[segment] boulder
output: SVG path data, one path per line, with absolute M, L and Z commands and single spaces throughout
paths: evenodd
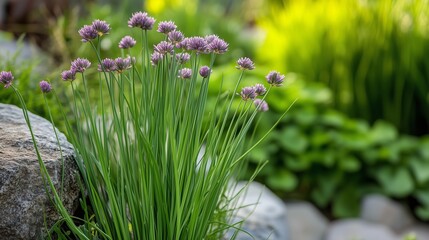
M 274 240 L 289 240 L 289 231 L 287 225 L 287 215 L 286 206 L 284 202 L 262 184 L 255 182 L 253 182 L 245 188 L 246 184 L 245 182 L 239 182 L 237 185 L 231 188 L 230 196 L 237 196 L 236 200 L 234 204 L 236 208 L 230 221 L 231 225 L 242 222 L 241 229 L 245 231 L 239 231 L 236 240 L 263 240 L 267 239 Z M 234 234 L 235 230 L 230 230 L 225 236 L 227 240 Z M 245 191 L 240 191 L 243 187 Z
M 409 211 L 401 204 L 390 199 L 385 196 L 377 194 L 370 194 L 372 195 L 365 196 L 362 202 L 361 211 L 361 219 L 372 222 L 382 224 L 387 226 L 391 229 L 396 232 L 400 232 L 405 229 L 411 226 L 415 221 L 413 217 Z
M 288 212 L 287 216 L 290 230 L 290 234 L 291 240 L 321 240 L 324 234 L 328 227 L 329 222 L 327 218 L 319 212 L 319 211 L 315 206 L 310 203 L 306 202 L 289 202 L 285 204 L 287 205 Z
M 21 109 L 11 105 L 0 104 L 0 217 L 0 233 L 1 239 L 39 239 L 45 229 L 44 225 L 45 219 L 48 226 L 54 223 L 59 217 L 50 199 L 42 180 L 39 165 L 29 130 L 25 122 Z M 60 186 L 63 186 L 62 196 L 65 207 L 71 212 L 77 208 L 80 191 L 77 181 L 78 173 L 73 147 L 62 133 L 58 133 L 64 158 L 61 158 L 60 150 L 52 126 L 50 122 L 29 112 L 30 119 L 40 152 L 51 178 L 59 193 L 61 193 Z
M 369 222 L 358 219 L 347 219 L 345 220 L 338 220 L 332 223 L 328 229 L 326 235 L 324 239 L 327 240 L 383 240 L 400 240 L 388 227 L 380 224 Z

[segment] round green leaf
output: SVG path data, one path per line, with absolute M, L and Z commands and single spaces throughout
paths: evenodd
M 267 185 L 272 188 L 278 190 L 290 191 L 294 189 L 297 185 L 298 182 L 296 177 L 294 174 L 287 170 L 279 170 L 281 171 L 272 172 L 274 173 L 267 177 Z

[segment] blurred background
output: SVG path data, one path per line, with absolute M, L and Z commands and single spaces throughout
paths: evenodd
M 269 161 L 257 178 L 285 201 L 304 200 L 312 202 L 330 219 L 359 216 L 361 199 L 368 194 L 378 193 L 406 204 L 415 217 L 423 221 L 429 220 L 429 0 L 257 0 L 145 0 L 0 0 L 0 67 L 15 72 L 17 86 L 29 100 L 30 110 L 46 117 L 41 98 L 37 92 L 37 83 L 42 79 L 51 80 L 59 95 L 67 96 L 67 90 L 62 87 L 59 76 L 60 70 L 67 69 L 71 59 L 84 57 L 96 62 L 95 56 L 88 45 L 82 44 L 77 32 L 80 27 L 99 18 L 111 23 L 112 31 L 102 42 L 103 55 L 113 57 L 122 54 L 117 47 L 119 40 L 130 32 L 126 22 L 134 11 L 147 11 L 158 20 L 173 20 L 185 36 L 217 34 L 231 45 L 228 53 L 219 57 L 211 85 L 211 94 L 215 99 L 222 75 L 232 79 L 238 74 L 234 68 L 236 59 L 245 56 L 254 60 L 257 68 L 249 74 L 247 82 L 261 82 L 269 71 L 275 69 L 286 75 L 284 88 L 277 89 L 267 98 L 271 110 L 260 116 L 254 138 L 262 136 L 291 104 L 297 100 L 273 133 L 249 156 L 249 168 L 241 178 L 249 177 L 259 164 Z M 0 102 L 18 104 L 10 91 L 0 91 Z M 56 123 L 61 127 L 61 118 Z

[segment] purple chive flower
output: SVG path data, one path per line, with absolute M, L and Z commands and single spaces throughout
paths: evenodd
M 174 31 L 169 32 L 168 35 L 168 40 L 172 43 L 176 45 L 177 44 L 178 44 L 183 41 L 184 37 L 183 33 L 179 31 L 174 30 Z
M 215 35 L 214 36 L 216 37 L 209 37 L 209 40 L 210 42 L 207 47 L 209 52 L 215 53 L 217 54 L 221 54 L 225 53 L 228 49 L 228 43 L 226 43 L 226 42 Z M 209 42 L 207 40 L 205 41 Z M 207 39 L 207 37 L 205 38 Z
M 203 78 L 207 78 L 210 74 L 211 73 L 211 69 L 207 66 L 202 66 L 199 71 L 199 73 Z
M 241 92 L 240 94 L 243 100 L 254 99 L 257 95 L 255 91 L 255 88 L 253 87 L 244 87 Z
M 124 58 L 119 57 L 115 59 L 116 70 L 120 73 L 121 73 L 126 70 L 130 68 L 131 68 L 132 60 L 130 57 Z
M 61 73 L 61 76 L 62 80 L 67 81 L 71 81 L 75 80 L 76 76 L 76 74 L 75 70 L 71 69 L 70 70 L 66 70 Z
M 179 64 L 183 64 L 189 61 L 190 59 L 190 54 L 188 53 L 178 53 L 174 56 L 176 56 L 176 59 Z
M 246 57 L 241 57 L 243 58 L 238 59 L 236 68 L 242 70 L 253 70 L 255 68 L 254 64 L 252 60 Z
M 179 77 L 183 79 L 187 79 L 191 78 L 192 74 L 192 70 L 189 68 L 184 68 L 179 70 L 179 74 L 178 78 Z
M 170 21 L 163 21 L 159 23 L 158 26 L 157 32 L 164 33 L 164 34 L 168 34 L 168 33 L 173 31 L 176 30 L 177 27 L 174 22 Z
M 72 62 L 71 65 L 71 69 L 72 69 L 76 72 L 78 72 L 83 73 L 86 69 L 90 67 L 91 64 L 87 59 L 83 58 L 78 58 Z
M 150 30 L 152 29 L 155 22 L 155 19 L 151 17 L 150 18 L 146 12 L 135 12 L 137 13 L 133 13 L 131 18 L 129 19 L 128 24 L 129 27 L 138 27 L 144 30 Z
M 270 85 L 275 86 L 277 87 L 282 86 L 283 81 L 285 77 L 285 76 L 280 74 L 279 72 L 275 71 L 271 71 L 266 77 L 267 81 Z
M 82 39 L 82 42 L 88 42 L 96 38 L 97 38 L 98 34 L 97 30 L 94 29 L 93 26 L 89 25 L 84 25 L 78 32 Z
M 98 64 L 98 71 L 103 72 L 111 72 L 116 70 L 116 64 L 114 60 L 109 58 L 106 58 L 101 61 L 101 64 Z
M 11 72 L 9 71 L 1 71 L 0 74 L 0 82 L 4 84 L 4 88 L 9 88 L 11 85 L 14 78 Z
M 105 34 L 108 34 L 110 30 L 110 28 L 109 24 L 105 21 L 99 20 L 98 19 L 94 21 L 93 20 L 92 25 L 93 29 L 97 32 L 98 36 L 101 36 Z
M 46 81 L 42 80 L 43 81 L 40 81 L 39 85 L 41 90 L 43 93 L 47 93 L 51 91 L 52 89 L 51 85 Z
M 220 38 L 217 36 L 218 35 L 213 34 L 205 36 L 206 43 L 209 44 L 213 42 L 213 40 L 218 39 Z
M 132 48 L 136 43 L 136 39 L 135 41 L 131 36 L 127 36 L 123 37 L 119 43 L 119 48 L 124 49 Z
M 257 84 L 254 86 L 255 92 L 258 96 L 263 96 L 266 92 L 266 88 L 261 84 Z
M 158 65 L 159 62 L 162 61 L 162 60 L 164 56 L 164 55 L 158 52 L 154 52 L 153 54 L 152 52 L 151 59 L 151 64 L 154 66 Z
M 205 53 L 207 50 L 207 44 L 204 38 L 200 37 L 189 37 L 187 41 L 187 50 L 195 51 L 198 53 Z
M 168 53 L 173 53 L 174 47 L 172 44 L 166 41 L 163 41 L 154 46 L 154 50 L 159 53 L 164 55 Z
M 177 43 L 176 46 L 178 48 L 182 48 L 180 49 L 187 50 L 188 48 L 188 46 L 189 38 L 184 38 L 181 42 Z
M 269 108 L 267 102 L 263 100 L 259 99 L 254 99 L 254 104 L 256 108 L 258 111 L 265 112 L 269 110 Z

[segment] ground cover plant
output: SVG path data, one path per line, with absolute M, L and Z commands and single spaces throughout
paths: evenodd
M 234 206 L 230 205 L 235 196 L 228 196 L 227 191 L 232 179 L 243 166 L 245 157 L 261 140 L 251 146 L 246 138 L 256 116 L 269 109 L 264 97 L 273 89 L 282 85 L 285 76 L 276 71 L 271 71 L 265 76 L 267 88 L 261 83 L 242 87 L 246 72 L 255 68 L 252 60 L 246 57 L 238 59 L 236 67 L 240 74 L 233 89 L 219 93 L 214 109 L 210 112 L 206 111 L 208 88 L 216 57 L 228 51 L 228 44 L 216 35 L 189 37 L 185 38 L 172 21 L 160 21 L 155 33 L 155 19 L 144 12 L 138 12 L 133 14 L 126 24 L 132 29 L 131 33 L 120 40 L 118 46 L 122 51 L 122 56 L 100 56 L 100 42 L 111 30 L 108 22 L 96 20 L 78 30 L 83 43 L 91 46 L 98 60 L 95 64 L 81 57 L 72 61 L 70 69 L 61 72 L 61 79 L 72 88 L 73 97 L 69 100 L 73 114 L 70 121 L 64 112 L 68 138 L 75 147 L 77 162 L 81 172 L 83 185 L 89 200 L 82 198 L 81 203 L 85 213 L 82 220 L 66 212 L 61 202 L 61 194 L 54 188 L 38 151 L 36 138 L 32 135 L 42 174 L 49 186 L 55 205 L 63 218 L 47 234 L 64 239 L 221 239 L 230 227 L 239 231 L 240 223 L 229 223 L 228 219 Z M 25 100 L 14 85 L 14 75 L 9 71 L 1 71 L 0 82 L 15 92 L 23 108 L 24 116 L 31 132 L 31 123 L 27 114 Z M 45 99 L 55 98 L 60 102 L 50 82 L 44 80 L 39 83 Z M 153 47 L 148 44 L 148 34 L 162 35 L 164 39 Z M 86 70 L 93 67 L 97 63 L 98 79 L 86 75 Z M 90 89 L 87 84 L 92 81 L 99 81 L 99 89 Z M 275 127 L 274 123 L 262 139 Z M 62 224 L 67 226 L 68 231 L 63 231 Z M 208 115 L 209 122 L 203 124 Z M 225 75 L 225 81 L 232 81 Z M 75 122 L 73 126 L 69 124 L 71 120 Z
M 406 204 L 421 221 L 429 219 L 429 200 L 427 190 L 429 186 L 429 136 L 419 137 L 401 134 L 393 125 L 383 121 L 378 121 L 372 125 L 361 119 L 356 119 L 348 117 L 331 106 L 329 89 L 318 84 L 305 82 L 294 74 L 290 74 L 285 77 L 287 83 L 292 83 L 279 99 L 289 99 L 288 95 L 298 94 L 299 100 L 278 125 L 275 131 L 266 138 L 249 156 L 250 164 L 249 176 L 253 168 L 266 160 L 270 160 L 257 176 L 256 180 L 264 183 L 280 197 L 287 200 L 300 199 L 311 201 L 317 206 L 329 217 L 334 218 L 357 217 L 360 211 L 361 201 L 364 196 L 373 193 L 381 194 Z M 269 101 L 275 94 L 270 94 L 270 98 L 266 99 L 273 111 L 265 114 L 259 124 L 258 131 L 271 125 L 276 120 L 275 102 Z

